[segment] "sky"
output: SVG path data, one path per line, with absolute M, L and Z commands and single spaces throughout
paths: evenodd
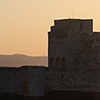
M 31 56 L 47 56 L 48 54 L 48 31 L 50 31 L 50 26 L 52 26 L 54 22 L 54 20 L 61 19 L 73 18 L 86 19 L 93 19 L 93 23 L 94 23 L 93 27 L 94 31 L 100 31 L 100 26 L 99 28 L 100 20 L 100 0 L 0 0 L 0 54 L 6 55 L 17 54 L 25 54 Z

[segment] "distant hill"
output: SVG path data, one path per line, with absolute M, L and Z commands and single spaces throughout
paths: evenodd
M 0 67 L 18 67 L 26 65 L 30 65 L 43 66 L 48 66 L 48 57 L 44 56 L 38 56 L 40 57 L 36 56 L 36 57 L 24 55 L 22 54 L 16 54 L 12 55 L 0 55 Z

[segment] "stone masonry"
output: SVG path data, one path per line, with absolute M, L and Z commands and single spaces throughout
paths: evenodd
M 45 75 L 49 77 L 46 81 L 48 88 L 50 88 L 52 90 L 62 90 L 87 91 L 100 91 L 100 78 L 98 77 L 100 74 L 100 33 L 98 32 L 93 32 L 93 20 L 91 19 L 85 19 L 87 20 L 79 19 L 65 19 L 61 20 L 55 20 L 54 22 L 54 26 L 51 26 L 51 30 L 52 31 L 48 32 L 49 38 L 48 46 L 49 50 L 48 54 L 49 56 L 49 67 L 51 71 L 52 72 L 46 72 L 47 74 Z
M 51 26 L 51 30 L 48 34 L 48 66 L 50 67 L 34 66 L 25 66 L 18 68 L 10 68 L 4 67 L 6 68 L 1 67 L 0 70 L 0 93 L 9 94 L 19 94 L 32 97 L 33 96 L 42 96 L 46 93 L 44 92 L 53 91 L 71 91 L 92 92 L 100 92 L 100 77 L 99 79 L 100 73 L 100 33 L 98 32 L 93 32 L 93 20 L 91 19 L 64 19 L 60 20 L 55 20 L 54 22 L 54 26 Z
M 24 67 L 14 68 L 10 68 L 4 67 L 0 68 L 0 93 L 3 94 L 14 94 L 28 96 L 32 97 L 33 96 L 43 96 L 44 94 L 44 69 L 41 65 L 40 67 L 38 66 L 22 66 Z

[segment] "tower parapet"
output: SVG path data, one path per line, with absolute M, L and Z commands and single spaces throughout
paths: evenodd
M 64 19 L 62 20 L 55 20 L 54 22 L 54 26 L 51 26 L 51 30 L 52 31 L 48 32 L 49 42 L 48 47 L 48 51 L 49 55 L 48 53 L 49 59 L 48 58 L 49 67 L 55 68 L 53 67 L 56 67 L 62 69 L 64 69 L 61 67 L 64 67 L 66 69 L 67 66 L 71 67 L 74 60 L 74 57 L 77 50 L 78 46 L 80 46 L 79 42 L 77 40 L 81 38 L 79 37 L 83 34 L 86 34 L 90 36 L 93 34 L 93 20 L 91 19 Z

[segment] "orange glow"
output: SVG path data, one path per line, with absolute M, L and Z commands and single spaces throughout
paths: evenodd
M 0 0 L 0 54 L 26 54 L 32 56 L 41 56 L 46 55 L 47 57 L 48 45 L 48 37 L 47 32 L 49 31 L 49 27 L 53 24 L 54 19 L 58 19 L 69 18 L 73 18 L 74 15 L 74 18 L 90 18 L 94 19 L 94 30 L 100 30 L 99 23 L 100 25 L 100 16 L 99 12 L 100 6 L 99 7 L 100 1 L 98 0 L 55 0 L 12 0 Z

